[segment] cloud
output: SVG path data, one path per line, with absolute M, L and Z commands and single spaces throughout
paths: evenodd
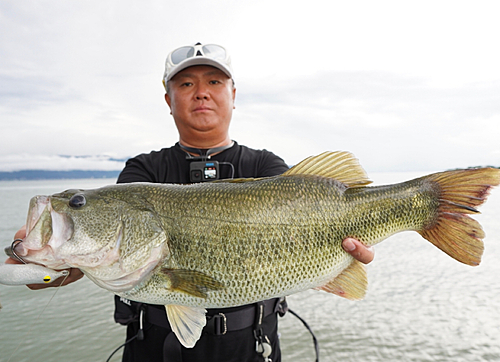
M 123 169 L 126 160 L 122 159 L 118 159 L 108 156 L 95 156 L 53 155 L 49 156 L 45 155 L 35 155 L 17 154 L 19 155 L 0 156 L 0 171 L 4 171 L 37 170 L 43 170 L 60 171 L 67 170 L 118 171 Z
M 492 9 L 494 2 L 480 2 L 472 8 L 450 1 L 440 2 L 422 1 L 417 4 L 388 1 L 337 2 L 311 1 L 305 6 L 295 7 L 284 1 L 235 2 L 224 0 L 209 3 L 199 0 L 168 3 L 159 0 L 133 1 L 90 1 L 70 3 L 60 0 L 26 0 L 21 2 L 0 2 L 0 155 L 7 158 L 23 155 L 17 162 L 26 162 L 39 156 L 70 155 L 115 155 L 120 158 L 172 145 L 179 137 L 164 101 L 161 81 L 165 57 L 172 48 L 198 41 L 219 43 L 230 49 L 236 74 L 237 100 L 231 131 L 232 138 L 248 146 L 273 150 L 289 163 L 295 163 L 308 156 L 329 149 L 345 149 L 355 153 L 368 170 L 438 169 L 488 163 L 498 165 L 500 57 L 494 46 L 500 26 Z
M 492 82 L 466 86 L 436 87 L 420 79 L 379 72 L 339 72 L 319 74 L 309 77 L 298 77 L 292 81 L 276 82 L 259 87 L 246 84 L 242 86 L 249 94 L 237 99 L 239 109 L 243 108 L 244 116 L 238 115 L 233 127 L 243 134 L 245 129 L 258 125 L 271 129 L 260 141 L 275 146 L 277 153 L 291 155 L 288 162 L 295 163 L 311 153 L 318 153 L 328 149 L 349 149 L 366 161 L 367 166 L 376 170 L 405 170 L 418 169 L 429 170 L 487 164 L 500 164 L 498 153 L 500 146 L 496 140 L 500 134 L 500 82 Z M 245 122 L 244 117 L 252 114 L 251 122 Z M 241 127 L 237 125 L 240 121 L 244 123 Z

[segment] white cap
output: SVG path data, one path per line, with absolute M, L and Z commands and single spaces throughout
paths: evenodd
M 193 46 L 186 46 L 178 48 L 169 53 L 166 60 L 165 69 L 163 77 L 163 83 L 165 87 L 167 82 L 174 76 L 181 71 L 189 67 L 197 65 L 205 65 L 212 66 L 224 72 L 229 78 L 233 78 L 230 56 L 226 50 L 221 46 L 214 44 L 201 45 L 203 44 L 198 43 Z

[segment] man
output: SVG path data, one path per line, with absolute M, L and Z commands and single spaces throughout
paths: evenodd
M 238 144 L 229 138 L 229 129 L 236 93 L 229 55 L 224 48 L 214 44 L 204 45 L 199 43 L 193 46 L 181 47 L 171 52 L 167 58 L 163 82 L 166 90 L 165 99 L 170 109 L 179 133 L 179 142 L 172 147 L 137 156 L 129 160 L 118 178 L 118 183 L 139 182 L 172 183 L 188 183 L 200 181 L 205 177 L 218 179 L 274 176 L 283 173 L 288 167 L 281 158 L 265 150 L 255 150 Z M 115 320 L 127 326 L 127 340 L 122 361 L 239 361 L 263 361 L 262 349 L 256 350 L 256 331 L 255 321 L 260 309 L 256 304 L 218 310 L 207 310 L 207 325 L 195 347 L 190 349 L 181 346 L 170 329 L 163 306 L 146 305 L 115 297 Z M 263 302 L 264 314 L 259 330 L 260 335 L 270 348 L 269 358 L 274 362 L 282 361 L 277 331 L 277 313 L 286 311 L 286 307 L 282 301 L 276 299 Z M 346 239 L 343 244 L 344 248 L 357 259 L 366 263 L 373 259 L 373 252 L 354 239 Z M 219 168 L 207 171 L 191 166 L 218 162 Z M 82 276 L 80 270 L 72 270 L 69 281 L 77 280 Z M 21 229 L 14 238 L 25 237 L 25 230 Z M 29 286 L 35 289 L 39 286 Z

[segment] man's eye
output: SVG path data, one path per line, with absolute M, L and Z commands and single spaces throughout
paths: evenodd
M 193 84 L 189 82 L 185 82 L 180 85 L 183 87 L 188 87 L 192 85 Z
M 212 80 L 211 79 L 210 84 L 217 84 L 222 83 L 218 80 Z

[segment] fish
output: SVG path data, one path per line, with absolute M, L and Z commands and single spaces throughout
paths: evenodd
M 492 188 L 500 183 L 500 170 L 495 168 L 451 170 L 432 174 L 394 185 L 368 186 L 371 182 L 355 156 L 345 151 L 323 153 L 307 158 L 279 176 L 250 179 L 219 180 L 214 182 L 186 185 L 137 183 L 112 185 L 90 190 L 69 190 L 49 196 L 34 196 L 30 202 L 27 220 L 27 235 L 16 247 L 16 254 L 25 261 L 40 264 L 52 269 L 78 268 L 97 285 L 129 300 L 164 305 L 169 323 L 181 344 L 189 348 L 195 345 L 206 323 L 206 309 L 237 306 L 277 297 L 283 297 L 309 289 L 320 290 L 353 300 L 364 299 L 368 285 L 365 266 L 342 249 L 343 238 L 353 237 L 370 247 L 398 232 L 412 230 L 458 261 L 471 266 L 479 265 L 483 251 L 484 232 L 480 224 L 468 215 L 479 213 L 476 208 L 485 201 Z

